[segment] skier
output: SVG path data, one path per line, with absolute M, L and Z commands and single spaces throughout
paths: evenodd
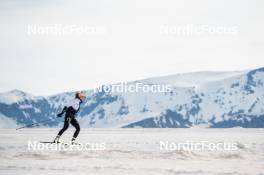
M 80 131 L 80 127 L 78 122 L 75 117 L 80 108 L 80 104 L 84 101 L 86 97 L 84 92 L 80 91 L 82 92 L 77 92 L 75 95 L 75 99 L 72 100 L 68 105 L 64 107 L 61 113 L 57 114 L 58 117 L 62 117 L 65 112 L 66 112 L 64 121 L 64 125 L 62 129 L 60 130 L 58 134 L 54 140 L 54 143 L 60 143 L 60 136 L 68 129 L 69 125 L 70 124 L 74 126 L 76 130 L 75 131 L 73 137 L 71 141 L 72 144 L 76 144 L 76 142 L 75 141 Z

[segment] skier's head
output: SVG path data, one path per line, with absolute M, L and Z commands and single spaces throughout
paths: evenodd
M 79 91 L 81 92 L 77 92 L 75 95 L 75 98 L 78 98 L 82 101 L 84 101 L 86 98 L 85 92 L 83 91 Z

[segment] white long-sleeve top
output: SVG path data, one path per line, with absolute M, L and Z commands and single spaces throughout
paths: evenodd
M 78 111 L 80 107 L 81 100 L 77 98 L 76 98 L 72 100 L 68 103 L 67 107 L 69 107 L 67 108 L 71 107 L 75 110 Z

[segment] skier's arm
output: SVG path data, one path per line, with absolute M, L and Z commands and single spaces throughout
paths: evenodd
M 68 108 L 65 106 L 64 105 L 63 111 L 62 109 L 61 113 L 57 114 L 58 117 L 62 117 L 62 115 L 66 112 Z

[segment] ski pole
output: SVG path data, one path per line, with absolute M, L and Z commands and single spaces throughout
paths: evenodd
M 45 120 L 34 123 L 23 126 L 19 128 L 16 128 L 16 130 L 18 130 L 24 128 L 25 128 L 36 125 L 40 123 L 44 123 L 49 121 L 53 119 L 48 119 L 46 120 Z M 56 118 L 57 118 L 57 117 L 56 116 Z

